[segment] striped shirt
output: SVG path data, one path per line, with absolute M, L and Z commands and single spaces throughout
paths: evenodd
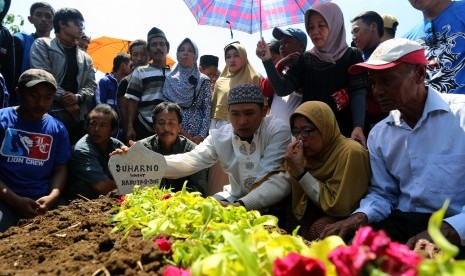
M 138 107 L 138 111 L 142 117 L 151 125 L 152 121 L 151 112 L 158 103 L 165 101 L 163 94 L 163 87 L 166 76 L 170 71 L 169 67 L 160 68 L 149 64 L 149 65 L 137 67 L 132 74 L 129 83 L 128 88 L 126 92 L 125 97 L 129 99 L 133 99 L 139 102 Z

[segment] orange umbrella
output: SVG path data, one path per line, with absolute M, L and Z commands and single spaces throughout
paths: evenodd
M 94 66 L 96 69 L 105 73 L 108 73 L 112 71 L 114 57 L 120 52 L 128 53 L 128 47 L 131 41 L 123 39 L 103 36 L 91 40 L 87 52 L 91 57 L 93 61 Z M 172 67 L 175 62 L 172 58 L 167 55 L 167 64 Z

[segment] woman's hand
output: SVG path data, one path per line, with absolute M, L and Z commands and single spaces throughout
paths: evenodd
M 294 178 L 298 178 L 305 170 L 305 162 L 303 152 L 303 145 L 302 141 L 297 139 L 289 144 L 287 147 L 286 151 L 285 156 L 286 161 L 289 168 L 289 172 Z

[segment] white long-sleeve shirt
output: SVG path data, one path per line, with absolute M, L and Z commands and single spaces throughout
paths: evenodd
M 228 174 L 231 187 L 230 192 L 222 192 L 214 196 L 218 198 L 223 198 L 231 202 L 240 199 L 248 210 L 254 209 L 259 210 L 265 208 L 278 202 L 289 189 L 289 183 L 265 180 L 257 189 L 252 189 L 253 184 L 261 180 L 269 173 L 277 170 L 283 165 L 286 148 L 291 140 L 290 130 L 287 125 L 273 117 L 269 116 L 263 119 L 261 125 L 255 133 L 251 143 L 242 140 L 234 133 L 231 123 L 217 129 L 212 129 L 209 136 L 193 150 L 186 153 L 166 156 L 167 167 L 165 178 L 176 178 L 186 176 L 208 167 L 219 161 L 224 171 Z

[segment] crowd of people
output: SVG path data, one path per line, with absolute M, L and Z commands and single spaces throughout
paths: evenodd
M 212 196 L 224 206 L 233 205 L 276 215 L 280 218 L 280 226 L 289 231 L 300 225 L 299 234 L 310 240 L 337 234 L 349 241 L 357 229 L 367 224 L 385 231 L 392 239 L 413 246 L 420 239 L 431 240 L 426 230 L 429 218 L 448 198 L 451 202 L 441 229 L 446 238 L 465 252 L 465 192 L 460 184 L 465 177 L 465 95 L 465 36 L 465 2 L 446 0 L 409 2 L 424 14 L 424 21 L 402 38 L 395 38 L 398 23 L 394 16 L 370 11 L 363 12 L 351 20 L 352 47 L 347 43 L 343 12 L 336 3 L 327 2 L 314 6 L 305 12 L 305 32 L 296 28 L 273 28 L 273 42 L 258 41 L 256 49 L 247 49 L 238 41 L 224 46 L 225 68 L 218 70 L 219 57 L 209 55 L 199 56 L 199 50 L 193 40 L 186 37 L 176 48 L 176 64 L 172 69 L 165 63 L 170 44 L 167 35 L 157 27 L 149 29 L 146 40 L 139 39 L 130 42 L 129 53 L 120 53 L 114 57 L 112 71 L 97 82 L 91 58 L 85 51 L 84 16 L 75 8 L 63 8 L 56 11 L 47 3 L 37 2 L 31 6 L 29 20 L 37 29 L 33 34 L 20 33 L 12 35 L 2 26 L 0 51 L 0 232 L 16 225 L 21 218 L 35 217 L 78 197 L 92 199 L 116 189 L 116 184 L 108 168 L 110 155 L 125 154 L 134 143 L 140 143 L 148 149 L 166 156 L 167 168 L 160 185 L 178 191 L 187 179 L 187 189 L 205 196 Z M 262 76 L 247 60 L 252 51 L 261 59 L 267 76 Z M 8 11 L 10 0 L 6 0 L 1 16 Z M 308 37 L 314 45 L 306 51 Z M 49 37 L 53 29 L 56 37 Z

